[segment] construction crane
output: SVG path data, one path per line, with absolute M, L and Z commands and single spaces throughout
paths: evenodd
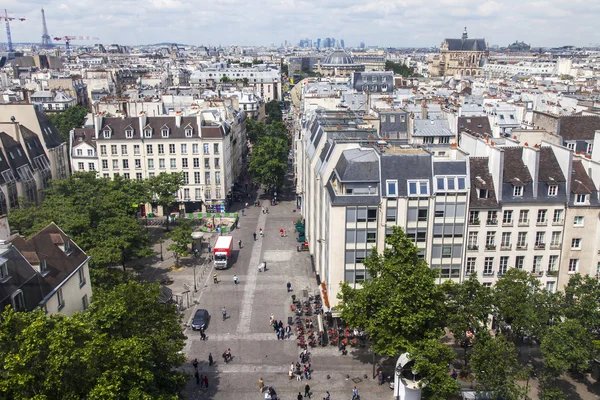
M 82 36 L 62 36 L 58 37 L 54 37 L 53 39 L 57 41 L 65 41 L 65 45 L 66 55 L 68 59 L 70 56 L 70 42 L 73 40 L 98 40 L 100 39 L 96 37 Z
M 4 16 L 0 15 L 0 20 L 4 19 L 6 24 L 7 41 L 8 47 L 8 53 L 13 52 L 13 49 L 11 37 L 10 24 L 9 22 L 14 20 L 25 21 L 25 17 L 9 17 L 8 14 L 7 10 L 5 8 L 5 12 Z

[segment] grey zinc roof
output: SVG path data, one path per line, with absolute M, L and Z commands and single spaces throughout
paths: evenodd
M 449 124 L 447 119 L 435 119 L 431 120 L 415 119 L 414 122 L 414 131 L 413 136 L 419 136 L 417 137 L 428 136 L 453 136 L 453 134 L 449 128 Z
M 398 197 L 405 197 L 408 195 L 407 180 L 417 179 L 422 180 L 428 180 L 431 184 L 432 170 L 432 157 L 430 153 L 418 154 L 395 154 L 383 154 L 381 157 L 381 168 L 382 182 L 389 180 L 398 180 Z M 383 189 L 387 197 L 387 187 Z
M 434 169 L 434 175 L 466 175 L 466 161 L 438 161 L 434 163 L 433 167 Z
M 486 51 L 487 47 L 485 39 L 445 39 L 446 44 L 447 43 L 449 51 Z
M 368 149 L 364 150 L 358 149 L 350 149 L 352 150 L 347 150 L 342 153 L 335 168 L 336 171 L 341 181 L 346 182 L 357 182 L 361 181 L 368 182 L 379 182 L 379 163 L 378 158 L 373 149 Z

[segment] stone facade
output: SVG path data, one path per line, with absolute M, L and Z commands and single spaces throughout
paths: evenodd
M 481 76 L 482 72 L 481 68 L 488 56 L 488 48 L 485 39 L 468 39 L 466 27 L 461 39 L 445 39 L 440 46 L 440 54 L 433 57 L 429 62 L 429 70 L 432 76 Z

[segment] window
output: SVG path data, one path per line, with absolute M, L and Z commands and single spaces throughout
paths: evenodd
M 426 144 L 433 144 L 434 142 L 434 137 L 428 136 L 424 137 L 423 138 L 423 143 Z
M 201 181 L 200 172 L 196 171 L 195 173 L 194 171 L 194 183 L 197 184 L 201 184 Z
M 551 255 L 549 258 L 548 266 L 548 270 L 549 272 L 558 270 L 557 269 L 558 255 Z
M 572 239 L 571 248 L 573 250 L 581 250 L 581 245 L 582 239 L 580 238 L 574 238 Z
M 158 154 L 164 154 L 164 145 L 162 144 L 158 144 Z
M 101 145 L 100 148 L 101 152 L 101 156 L 102 154 L 103 156 L 107 155 L 107 149 L 106 145 Z
M 205 172 L 205 184 L 210 184 L 210 172 Z
M 196 142 L 195 144 L 192 144 L 192 153 L 195 154 L 199 154 L 199 146 Z
M 200 168 L 199 159 L 200 158 L 193 158 L 193 168 Z
M 4 264 L 0 265 L 0 282 L 4 282 L 5 281 L 9 278 L 8 271 L 8 267 L 6 261 Z
M 466 188 L 466 181 L 464 177 L 459 177 L 457 178 L 458 186 L 458 190 L 465 190 Z
M 409 179 L 408 184 L 408 190 L 409 196 L 425 196 L 429 195 L 429 182 L 427 181 L 410 181 Z
M 90 156 L 94 156 L 94 150 L 92 149 L 88 149 L 87 151 L 87 155 Z
M 189 200 L 191 199 L 190 194 L 190 190 L 189 188 L 185 188 L 184 191 L 184 200 Z
M 493 267 L 494 257 L 485 257 L 484 264 L 483 276 L 489 276 L 493 274 Z
M 547 220 L 546 221 L 547 210 L 538 210 L 537 219 L 537 224 L 546 224 Z
M 170 161 L 170 167 L 171 169 L 175 169 L 176 167 L 176 160 L 175 158 L 171 158 Z
M 190 128 L 186 128 L 185 131 L 185 136 L 188 137 L 192 137 L 193 133 L 193 130 Z
M 78 162 L 78 170 L 82 170 L 81 171 L 85 169 L 84 162 Z
M 218 187 L 215 191 L 216 192 L 215 196 L 217 200 L 221 199 L 221 191 Z
M 488 231 L 486 235 L 486 249 L 491 250 L 495 249 L 495 238 L 496 232 L 492 231 Z
M 221 185 L 221 180 L 220 176 L 221 172 L 217 171 L 215 173 L 215 184 L 219 185 L 220 183 Z
M 593 149 L 593 143 L 587 143 L 586 153 L 591 154 Z
M 149 178 L 153 178 L 155 175 L 155 173 L 153 172 L 149 172 L 148 176 Z
M 210 158 L 205 158 L 204 161 L 204 165 L 205 169 L 210 169 Z
M 569 274 L 573 274 L 578 272 L 579 260 L 580 259 L 570 259 L 569 261 L 568 272 Z
M 210 154 L 209 151 L 209 144 L 207 143 L 206 142 L 203 146 L 204 154 L 206 155 Z
M 529 211 L 527 210 L 521 210 L 519 216 L 519 222 L 517 222 L 521 225 L 528 225 L 529 223 Z
M 497 223 L 497 211 L 488 211 L 487 214 L 487 225 L 496 225 Z
M 575 197 L 575 204 L 587 204 L 587 195 L 585 194 L 576 194 Z
M 134 160 L 135 166 L 136 169 L 140 169 L 141 167 L 141 161 L 140 159 L 136 159 Z
M 124 173 L 123 175 L 125 179 L 130 179 L 130 174 L 128 173 Z
M 58 311 L 59 311 L 63 308 L 65 304 L 62 291 L 62 288 L 59 288 L 56 293 L 57 295 L 58 307 Z
M 471 275 L 471 274 L 475 273 L 476 259 L 475 257 L 469 257 L 467 259 L 465 272 L 467 276 Z
M 367 210 L 367 222 L 375 222 L 377 218 L 377 209 L 371 208 Z
M 558 210 L 554 210 L 553 219 L 553 224 L 558 224 L 562 223 L 562 218 L 563 210 L 557 209 Z
M 220 160 L 219 158 L 215 158 L 214 160 L 214 164 L 215 168 L 220 168 Z
M 186 158 L 182 158 L 182 168 L 188 168 L 188 159 Z
M 516 256 L 515 263 L 515 268 L 519 269 L 523 269 L 524 266 L 525 256 Z
M 369 243 L 375 243 L 376 241 L 376 232 L 367 232 L 366 235 L 366 242 Z
M 188 183 L 189 185 L 189 173 L 187 172 L 183 172 L 183 184 L 187 185 Z
M 153 145 L 151 144 L 147 144 L 146 146 L 146 150 L 148 155 L 152 155 L 153 153 Z
M 575 216 L 574 219 L 574 226 L 584 226 L 584 217 L 582 216 Z
M 144 130 L 144 134 L 146 138 L 151 138 L 152 136 L 152 129 L 147 128 L 147 129 Z
M 518 233 L 517 244 L 517 248 L 521 248 L 523 249 L 527 248 L 527 232 L 520 232 Z
M 102 169 L 108 169 L 108 160 L 102 160 Z
M 117 155 L 117 145 L 111 145 L 111 155 Z
M 127 169 L 129 168 L 129 164 L 127 159 L 124 159 L 123 161 L 122 159 L 122 163 L 123 169 Z
M 202 198 L 202 190 L 200 188 L 196 188 L 195 191 L 195 199 L 197 200 L 201 200 Z
M 507 256 L 501 256 L 499 262 L 499 268 L 498 275 L 500 276 L 506 273 L 508 266 L 509 257 Z
M 111 137 L 111 131 L 107 129 L 103 131 L 103 137 L 107 139 Z
M 536 232 L 535 247 L 538 248 L 542 249 L 545 248 L 545 232 Z
M 513 211 L 511 210 L 505 210 L 503 213 L 503 225 L 512 225 L 513 221 Z
M 181 144 L 181 154 L 187 154 L 187 144 Z
M 152 159 L 148 159 L 147 161 L 148 169 L 154 169 L 154 160 Z
M 560 245 L 560 240 L 561 232 L 559 231 L 552 232 L 550 247 L 559 247 Z
M 443 218 L 444 216 L 444 209 L 436 209 L 434 213 L 434 216 L 437 218 Z
M 397 195 L 397 181 L 395 180 L 388 180 L 387 182 L 386 180 L 387 190 L 387 196 L 392 197 L 398 196 Z
M 141 180 L 143 179 L 142 175 L 143 174 L 139 172 L 137 173 L 136 174 L 136 180 Z
M 161 135 L 163 138 L 167 138 L 169 135 L 169 130 L 167 128 L 163 128 L 162 130 L 161 128 Z
M 450 140 L 450 137 L 448 136 L 440 136 L 438 140 L 438 143 L 441 144 L 448 144 Z
M 89 305 L 88 301 L 87 294 L 82 297 L 82 307 L 84 311 L 88 309 Z
M 557 196 L 558 192 L 558 186 L 556 185 L 549 185 L 548 190 L 548 196 L 554 197 Z
M 418 209 L 417 218 L 418 221 L 427 221 L 427 216 L 428 210 L 426 209 Z
M 513 196 L 517 197 L 521 197 L 523 194 L 523 187 L 521 186 L 514 186 L 513 191 Z
M 78 273 L 79 282 L 79 286 L 80 288 L 86 284 L 86 281 L 84 268 L 79 268 Z
M 477 250 L 478 248 L 477 241 L 478 243 L 478 232 L 469 232 L 468 239 L 468 249 L 471 250 Z
M 204 193 L 205 197 L 206 200 L 213 199 L 211 194 L 211 190 L 209 189 L 205 189 Z
M 511 233 L 509 232 L 503 232 L 502 234 L 501 243 L 501 247 L 504 248 L 510 248 L 511 244 Z
M 489 194 L 488 189 L 479 189 L 478 194 L 479 198 L 480 198 L 484 199 L 489 197 Z
M 395 224 L 396 220 L 396 216 L 397 210 L 396 208 L 388 208 L 386 212 L 386 222 L 390 222 Z
M 112 160 L 112 165 L 113 169 L 119 169 L 119 167 L 118 160 Z
M 169 154 L 175 154 L 175 144 L 169 144 Z
M 479 225 L 479 212 L 477 211 L 470 211 L 469 216 L 469 224 L 474 225 Z
M 140 146 L 138 145 L 133 145 L 134 155 L 140 155 Z
M 396 115 L 392 114 L 390 114 L 389 117 L 389 122 L 391 123 L 395 123 L 396 121 Z
M 82 156 L 83 154 L 83 150 L 81 149 L 77 149 L 76 153 L 78 157 L 79 156 Z
M 129 129 L 128 128 L 125 132 L 126 136 L 126 138 L 133 138 L 133 130 Z
M 533 261 L 532 269 L 532 273 L 538 273 L 541 269 L 542 260 L 542 256 L 534 256 Z
M 452 256 L 452 246 L 442 246 L 442 258 L 451 258 Z
M 91 163 L 88 163 L 88 170 L 90 171 L 94 171 L 95 169 L 95 164 L 93 162 L 89 162 Z
M 219 154 L 219 144 L 217 143 L 216 142 L 213 146 L 214 154 Z
M 126 155 L 128 154 L 127 145 L 121 145 L 121 153 L 122 155 Z
M 159 159 L 159 168 L 161 169 L 165 169 L 165 159 Z

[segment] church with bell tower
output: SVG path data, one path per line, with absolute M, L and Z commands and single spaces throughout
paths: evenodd
M 482 76 L 482 67 L 487 60 L 489 53 L 487 44 L 484 38 L 469 39 L 466 26 L 460 39 L 447 38 L 441 43 L 439 55 L 434 56 L 429 62 L 429 71 L 431 76 L 476 76 L 474 77 Z

